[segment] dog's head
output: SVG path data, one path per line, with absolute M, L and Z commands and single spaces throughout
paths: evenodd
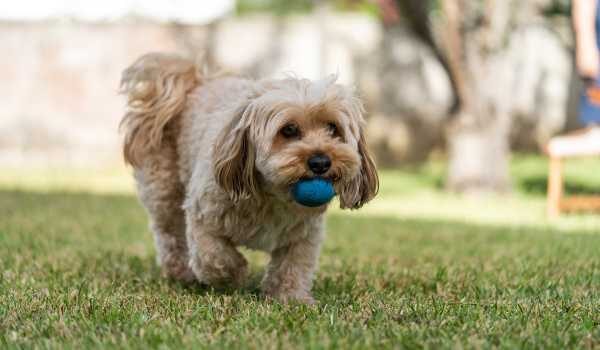
M 290 189 L 293 184 L 304 178 L 321 177 L 331 180 L 339 197 L 342 208 L 358 208 L 373 198 L 378 190 L 378 177 L 374 163 L 367 149 L 363 132 L 363 109 L 358 99 L 347 89 L 335 83 L 336 77 L 331 76 L 321 81 L 313 82 L 308 80 L 291 78 L 282 80 L 261 82 L 259 91 L 237 110 L 233 119 L 218 138 L 214 150 L 214 170 L 217 183 L 235 200 L 252 197 L 259 198 L 267 193 L 291 201 Z

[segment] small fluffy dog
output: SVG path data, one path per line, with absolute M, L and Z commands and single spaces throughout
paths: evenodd
M 153 53 L 141 57 L 122 74 L 122 91 L 128 96 L 128 109 L 120 125 L 125 133 L 124 158 L 133 167 L 140 199 L 149 214 L 161 267 L 165 276 L 184 281 L 196 280 L 211 285 L 226 283 L 242 284 L 247 271 L 247 262 L 235 247 L 242 246 L 267 252 L 271 257 L 262 285 L 264 293 L 283 302 L 294 300 L 312 304 L 311 286 L 324 233 L 324 213 L 328 204 L 315 208 L 304 207 L 293 200 L 290 187 L 299 180 L 318 176 L 331 180 L 343 208 L 357 209 L 373 198 L 378 190 L 378 176 L 372 159 L 367 150 L 363 130 L 362 105 L 349 89 L 335 83 L 335 75 L 319 81 L 291 78 L 279 80 L 251 80 L 229 76 L 207 79 L 193 62 L 177 56 Z

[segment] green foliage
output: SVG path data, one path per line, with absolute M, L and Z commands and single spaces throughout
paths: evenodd
M 270 12 L 279 15 L 287 15 L 297 13 L 303 13 L 310 12 L 313 8 L 314 5 L 312 0 L 297 0 L 293 1 L 283 0 L 237 0 L 236 7 L 236 12 L 241 15 L 256 12 Z
M 316 5 L 320 3 L 329 6 L 338 11 L 352 11 L 365 13 L 374 16 L 378 16 L 379 11 L 377 5 L 373 2 L 369 0 L 323 0 L 319 1 L 311 0 L 297 0 L 293 1 L 281 0 L 238 0 L 236 4 L 236 14 L 243 15 L 252 13 L 263 12 L 271 13 L 280 16 L 308 13 L 314 10 Z
M 571 2 L 570 0 L 552 0 L 547 7 L 543 9 L 543 13 L 546 17 L 563 16 L 570 16 L 570 12 Z
M 351 11 L 364 13 L 371 16 L 375 17 L 379 17 L 379 8 L 377 4 L 373 1 L 369 0 L 330 0 L 333 4 L 334 9 L 341 11 Z
M 195 286 L 185 286 L 162 279 L 156 266 L 153 244 L 144 212 L 126 184 L 130 184 L 129 174 L 103 173 L 99 182 L 87 173 L 70 174 L 64 182 L 65 173 L 4 172 L 0 180 L 0 348 L 312 348 L 571 348 L 600 346 L 600 258 L 598 254 L 600 218 L 593 216 L 572 216 L 549 222 L 545 219 L 543 189 L 547 164 L 542 158 L 516 157 L 512 169 L 517 191 L 510 196 L 473 198 L 441 193 L 438 187 L 443 174 L 444 164 L 433 163 L 416 172 L 383 171 L 381 196 L 361 211 L 349 213 L 333 210 L 328 218 L 328 233 L 314 290 L 320 304 L 315 307 L 280 305 L 264 299 L 257 290 L 266 257 L 259 253 L 245 252 L 251 263 L 252 279 L 243 290 L 216 290 Z M 570 182 L 592 191 L 600 188 L 598 160 L 569 162 L 566 173 Z
M 271 13 L 280 16 L 309 13 L 315 9 L 315 5 L 321 2 L 339 11 L 352 11 L 365 13 L 369 15 L 379 17 L 380 13 L 379 8 L 375 2 L 370 0 L 296 0 L 292 1 L 282 0 L 237 0 L 236 5 L 236 13 L 239 15 L 244 15 L 252 13 L 263 12 Z M 570 16 L 570 0 L 551 0 L 549 4 L 541 10 L 546 17 L 558 16 Z M 406 10 L 407 6 L 411 7 L 410 3 L 419 4 L 426 4 L 430 15 L 434 21 L 440 16 L 440 4 L 441 0 L 396 0 L 399 8 Z M 480 12 L 483 0 L 481 0 L 476 3 L 471 3 L 476 12 Z M 410 12 L 402 14 L 407 18 L 410 18 Z M 476 14 L 470 14 L 476 17 Z

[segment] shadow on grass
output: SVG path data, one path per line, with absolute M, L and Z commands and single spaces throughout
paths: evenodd
M 0 190 L 0 254 L 3 258 L 0 264 L 5 270 L 14 269 L 18 260 L 24 269 L 39 265 L 42 271 L 49 270 L 63 278 L 73 278 L 73 282 L 92 275 L 101 285 L 115 283 L 125 289 L 135 292 L 137 288 L 161 289 L 165 286 L 186 293 L 201 295 L 212 294 L 215 289 L 195 284 L 186 285 L 175 282 L 164 282 L 154 262 L 155 256 L 151 235 L 147 231 L 147 217 L 134 196 L 59 192 L 40 193 L 15 190 Z M 368 261 L 376 266 L 387 267 L 390 263 L 408 267 L 424 258 L 446 264 L 474 257 L 483 261 L 494 255 L 537 256 L 546 258 L 595 256 L 600 237 L 586 233 L 565 235 L 550 229 L 476 224 L 460 221 L 415 218 L 377 217 L 335 213 L 328 216 L 328 236 L 323 249 L 322 268 L 335 271 L 337 264 L 359 271 L 355 261 Z M 241 294 L 256 297 L 262 274 L 260 270 L 252 270 L 248 287 L 243 289 L 223 288 L 217 290 L 220 295 Z
M 536 195 L 545 195 L 547 191 L 548 181 L 547 176 L 539 176 L 535 177 L 528 177 L 521 179 L 517 184 L 523 193 Z M 600 187 L 588 184 L 571 181 L 566 181 L 564 184 L 564 190 L 566 195 L 600 195 Z

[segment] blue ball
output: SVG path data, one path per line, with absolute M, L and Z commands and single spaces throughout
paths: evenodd
M 327 203 L 335 196 L 335 191 L 331 182 L 321 178 L 313 178 L 311 179 L 307 179 L 301 180 L 294 185 L 292 189 L 292 195 L 297 202 L 305 206 L 312 207 L 317 207 Z

